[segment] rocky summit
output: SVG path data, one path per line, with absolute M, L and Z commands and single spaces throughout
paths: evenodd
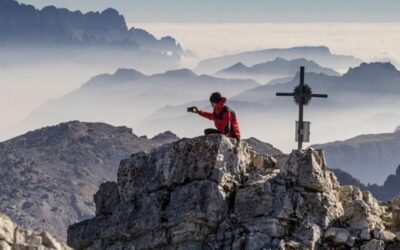
M 352 186 L 340 186 L 334 174 L 326 168 L 323 152 L 312 149 L 301 151 L 294 151 L 289 155 L 268 155 L 258 154 L 245 143 L 237 144 L 236 140 L 218 135 L 213 135 L 189 139 L 183 139 L 171 144 L 162 146 L 148 153 L 140 152 L 121 162 L 118 173 L 118 181 L 103 183 L 94 197 L 96 205 L 96 217 L 70 226 L 68 230 L 68 244 L 75 249 L 253 249 L 390 249 L 400 249 L 400 199 L 380 204 L 367 192 L 363 192 Z
M 12 250 L 16 249 L 20 250 L 24 249 L 35 250 L 73 250 L 64 244 L 60 243 L 53 238 L 49 233 L 45 232 L 40 233 L 27 230 L 13 223 L 10 218 L 5 215 L 0 213 L 0 250 Z

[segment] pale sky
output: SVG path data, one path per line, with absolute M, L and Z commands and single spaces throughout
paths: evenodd
M 49 5 L 53 5 L 57 7 L 64 7 L 74 10 L 88 11 L 93 10 L 100 11 L 110 7 L 117 9 L 125 16 L 128 23 L 141 22 L 396 22 L 400 21 L 400 0 L 394 0 L 279 0 L 171 0 L 19 0 L 19 2 L 32 4 L 39 8 Z

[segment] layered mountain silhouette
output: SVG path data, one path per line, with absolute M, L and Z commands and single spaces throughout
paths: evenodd
M 400 166 L 398 166 L 395 173 L 388 176 L 383 185 L 375 185 L 377 184 L 369 185 L 367 188 L 374 196 L 381 200 L 386 201 L 391 199 L 400 195 Z
M 129 48 L 141 48 L 156 52 L 170 52 L 178 55 L 182 53 L 182 49 L 172 37 L 165 37 L 159 40 L 144 30 L 133 28 L 129 29 L 124 18 L 119 12 L 114 9 L 110 8 L 100 12 L 89 12 L 84 14 L 79 11 L 70 11 L 66 9 L 59 9 L 53 6 L 49 6 L 39 10 L 30 5 L 20 4 L 14 0 L 0 0 L 0 43 L 4 45 L 54 46 L 58 47 L 65 46 L 117 46 Z
M 311 140 L 312 144 L 348 139 L 360 134 L 391 132 L 400 122 L 397 112 L 400 101 L 398 97 L 400 93 L 400 72 L 389 63 L 381 63 L 365 63 L 355 68 L 350 69 L 344 76 L 333 76 L 308 72 L 306 67 L 306 83 L 312 87 L 313 93 L 324 93 L 330 96 L 326 99 L 314 98 L 305 110 L 305 119 L 312 122 L 311 127 Z M 245 137 L 255 137 L 272 143 L 287 153 L 296 146 L 294 140 L 294 122 L 298 116 L 298 106 L 293 102 L 293 98 L 276 96 L 276 92 L 291 92 L 299 82 L 299 76 L 297 73 L 289 82 L 263 85 L 243 92 L 228 99 L 228 105 L 235 110 Z M 191 102 L 184 104 L 168 106 L 160 109 L 149 116 L 139 125 L 140 134 L 149 131 L 153 133 L 163 128 L 181 133 L 185 136 L 189 136 L 190 131 L 200 133 L 207 126 L 213 126 L 209 122 L 198 117 L 177 112 L 187 106 L 196 105 L 203 109 L 211 111 L 208 101 L 204 98 L 202 102 Z
M 339 73 L 333 70 L 328 68 L 322 67 L 313 61 L 300 58 L 301 59 L 287 60 L 279 57 L 274 60 L 254 65 L 249 67 L 241 63 L 240 62 L 227 68 L 217 72 L 216 75 L 221 77 L 232 78 L 248 79 L 249 78 L 257 80 L 259 82 L 265 83 L 275 79 L 282 78 L 293 77 L 299 70 L 300 66 L 303 66 L 307 68 L 308 72 L 321 73 L 328 75 L 339 75 Z
M 362 135 L 343 141 L 337 141 L 325 144 L 315 145 L 313 147 L 319 148 L 325 151 L 327 163 L 332 168 L 338 168 L 343 170 L 360 180 L 365 184 L 371 184 L 375 183 L 382 185 L 389 175 L 395 173 L 396 169 L 400 162 L 400 157 L 399 153 L 400 147 L 400 135 L 399 131 L 394 133 Z M 378 199 L 382 197 L 377 195 Z
M 80 64 L 82 68 L 97 67 L 103 71 L 123 67 L 133 67 L 150 72 L 155 72 L 161 70 L 166 70 L 178 67 L 179 61 L 184 52 L 179 43 L 173 38 L 169 36 L 158 39 L 143 29 L 128 27 L 123 16 L 117 10 L 109 8 L 101 12 L 93 12 L 83 13 L 79 11 L 71 11 L 67 9 L 48 6 L 40 10 L 31 5 L 21 4 L 14 0 L 0 0 L 0 52 L 2 56 L 0 60 L 0 65 L 9 66 L 33 65 L 37 67 L 41 65 L 50 66 L 54 63 L 61 64 Z M 66 70 L 67 75 L 70 70 Z
M 236 95 L 247 89 L 254 88 L 260 84 L 252 80 L 230 80 L 204 75 L 198 75 L 187 69 L 174 70 L 159 74 L 147 75 L 131 69 L 121 69 L 112 74 L 105 74 L 94 77 L 80 88 L 70 93 L 59 99 L 49 101 L 32 113 L 25 122 L 25 128 L 30 127 L 39 127 L 49 124 L 55 124 L 67 120 L 71 120 L 102 121 L 113 124 L 124 124 L 133 125 L 139 122 L 151 114 L 158 109 L 168 105 L 176 105 L 209 97 L 210 93 L 216 91 L 220 91 L 229 97 Z M 186 114 L 186 106 L 178 113 Z
M 336 105 L 341 105 L 349 107 L 362 106 L 372 101 L 369 97 L 374 96 L 376 102 L 388 102 L 400 92 L 400 72 L 390 63 L 383 63 L 378 62 L 374 63 L 362 63 L 359 67 L 351 68 L 342 76 L 330 76 L 325 74 L 309 72 L 306 67 L 306 83 L 312 87 L 314 93 L 321 92 L 325 92 L 330 94 L 330 98 L 322 103 L 326 107 Z M 237 100 L 250 100 L 268 105 L 288 103 L 287 101 L 275 97 L 275 92 L 290 92 L 299 82 L 299 73 L 291 81 L 286 84 L 279 84 L 260 86 L 254 89 L 248 90 L 234 98 Z M 386 94 L 385 98 L 380 97 L 383 93 Z
M 322 46 L 309 47 L 297 47 L 281 49 L 270 49 L 253 51 L 230 55 L 207 59 L 200 62 L 196 68 L 196 72 L 207 73 L 213 73 L 233 65 L 240 62 L 246 65 L 253 65 L 262 63 L 276 59 L 278 57 L 290 60 L 301 58 L 312 60 L 320 65 L 339 71 L 345 71 L 350 67 L 358 66 L 362 61 L 352 56 L 339 55 L 335 55 L 330 52 L 329 48 Z
M 149 150 L 178 139 L 173 133 L 167 132 L 150 139 L 146 137 L 137 137 L 128 127 L 116 127 L 101 123 L 88 123 L 73 121 L 29 132 L 5 142 L 0 143 L 0 183 L 1 187 L 0 198 L 0 211 L 8 215 L 21 226 L 38 231 L 46 230 L 59 239 L 65 242 L 67 226 L 72 223 L 93 216 L 95 211 L 92 198 L 97 188 L 102 182 L 116 180 L 117 168 L 119 161 L 135 152 Z
M 374 197 L 382 201 L 388 201 L 397 197 L 400 195 L 400 166 L 398 166 L 395 173 L 388 176 L 383 184 L 384 185 L 371 184 L 373 185 L 365 185 L 348 173 L 340 169 L 331 169 L 335 174 L 339 181 L 341 185 L 350 185 L 358 187 L 362 190 L 368 191 L 372 193 Z

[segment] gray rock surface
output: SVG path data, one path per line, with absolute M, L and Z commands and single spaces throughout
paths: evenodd
M 177 140 L 169 131 L 152 139 L 135 136 L 128 127 L 115 127 L 101 123 L 86 123 L 74 121 L 33 131 L 0 144 L 0 211 L 11 217 L 13 221 L 22 226 L 37 231 L 48 231 L 61 241 L 65 241 L 67 234 L 67 228 L 70 224 L 95 216 L 95 206 L 93 202 L 93 195 L 101 183 L 108 181 L 115 181 L 120 160 L 138 151 L 149 150 L 163 144 Z M 106 213 L 107 202 L 100 199 L 96 200 L 98 212 Z
M 100 187 L 100 191 L 96 195 L 97 215 L 93 218 L 70 226 L 68 230 L 68 244 L 76 249 L 338 249 L 375 249 L 372 247 L 385 247 L 392 249 L 397 246 L 398 230 L 393 223 L 393 213 L 400 202 L 394 201 L 381 205 L 367 192 L 363 192 L 356 187 L 339 185 L 334 174 L 326 168 L 323 152 L 310 149 L 303 151 L 294 151 L 288 156 L 272 156 L 258 154 L 244 142 L 237 144 L 236 140 L 218 135 L 212 135 L 190 139 L 185 139 L 158 148 L 149 153 L 140 152 L 121 162 L 119 169 L 117 183 L 108 183 Z M 379 232 L 376 238 L 374 232 Z
M 27 249 L 31 250 L 35 249 L 42 250 L 48 249 L 61 250 L 67 250 L 72 249 L 68 247 L 68 246 L 57 241 L 49 234 L 46 232 L 42 232 L 40 233 L 27 230 L 13 223 L 10 218 L 5 215 L 0 213 L 0 250 L 23 249 Z

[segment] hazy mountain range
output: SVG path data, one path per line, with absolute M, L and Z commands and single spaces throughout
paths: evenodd
M 14 0 L 0 0 L 0 51 L 2 55 L 0 65 L 5 67 L 35 64 L 35 66 L 56 62 L 64 64 L 73 63 L 81 64 L 85 67 L 106 65 L 114 67 L 134 67 L 149 71 L 165 70 L 177 67 L 180 58 L 184 53 L 182 48 L 176 40 L 169 36 L 158 39 L 143 29 L 128 28 L 124 18 L 117 10 L 109 8 L 101 12 L 93 12 L 83 13 L 66 9 L 59 9 L 53 6 L 47 6 L 40 10 L 31 5 L 21 4 Z
M 89 12 L 84 14 L 79 11 L 70 11 L 66 9 L 58 9 L 52 5 L 39 10 L 30 5 L 20 4 L 14 0 L 0 0 L 0 43 L 4 45 L 15 46 L 21 45 L 26 46 L 54 46 L 58 47 L 67 46 L 111 46 L 131 48 L 140 48 L 160 53 L 169 51 L 173 54 L 182 55 L 182 49 L 172 37 L 165 37 L 159 40 L 152 35 L 142 29 L 128 28 L 124 18 L 119 12 L 114 9 L 110 8 L 100 12 Z
M 307 71 L 305 78 L 306 83 L 312 87 L 314 93 L 326 93 L 331 96 L 321 103 L 322 107 L 349 107 L 351 108 L 363 106 L 371 103 L 371 97 L 374 98 L 374 102 L 383 103 L 388 103 L 394 99 L 400 92 L 400 72 L 390 63 L 362 63 L 359 67 L 351 68 L 342 76 L 332 76 L 320 73 L 318 74 Z M 236 100 L 249 100 L 267 105 L 284 106 L 287 100 L 275 97 L 275 92 L 290 92 L 299 82 L 299 73 L 291 81 L 286 84 L 265 85 L 252 89 L 248 90 L 234 98 Z M 382 94 L 385 94 L 385 98 L 382 98 Z
M 105 74 L 99 75 L 91 79 L 80 88 L 58 99 L 49 101 L 31 114 L 24 122 L 23 128 L 36 128 L 50 124 L 56 124 L 63 121 L 71 120 L 102 121 L 113 124 L 122 125 L 127 124 L 131 126 L 141 121 L 155 111 L 167 105 L 176 105 L 185 103 L 189 101 L 207 99 L 212 92 L 216 91 L 220 91 L 229 97 L 236 95 L 247 89 L 253 88 L 260 85 L 252 80 L 230 80 L 204 75 L 198 75 L 187 69 L 174 70 L 159 74 L 147 75 L 131 69 L 120 69 L 113 74 Z M 186 115 L 186 107 L 178 112 Z
M 359 187 L 361 190 L 365 190 L 371 192 L 374 197 L 382 201 L 386 201 L 394 199 L 400 195 L 400 166 L 398 166 L 395 173 L 388 176 L 383 184 L 381 185 L 374 184 L 370 185 L 365 185 L 348 173 L 340 169 L 331 169 L 335 174 L 342 186 L 343 185 L 351 185 Z M 379 168 L 378 166 L 375 167 Z
M 175 135 L 169 132 L 161 134 L 151 139 L 136 136 L 128 127 L 115 127 L 101 123 L 86 123 L 74 121 L 55 126 L 42 128 L 17 137 L 5 142 L 0 143 L 0 182 L 1 186 L 0 199 L 0 211 L 6 214 L 19 224 L 31 229 L 48 231 L 60 239 L 65 240 L 67 227 L 72 223 L 93 216 L 94 212 L 93 195 L 101 183 L 106 181 L 115 180 L 119 161 L 135 152 L 151 149 L 178 139 Z
M 323 46 L 316 47 L 309 46 L 311 47 L 298 47 L 283 49 L 270 49 L 246 52 L 207 59 L 200 62 L 195 70 L 196 72 L 207 73 L 213 73 L 225 68 L 226 68 L 239 62 L 246 65 L 253 65 L 262 63 L 276 59 L 278 57 L 290 60 L 301 58 L 312 60 L 318 64 L 338 71 L 346 71 L 350 67 L 358 66 L 362 61 L 352 56 L 338 55 L 332 54 L 328 48 Z
M 20 125 L 20 131 L 29 128 L 35 128 L 68 120 L 102 121 L 118 125 L 126 124 L 134 129 L 135 133 L 153 135 L 166 130 L 170 130 L 182 136 L 193 136 L 201 134 L 205 127 L 213 127 L 212 123 L 195 115 L 186 113 L 186 107 L 194 105 L 206 110 L 211 110 L 208 99 L 211 92 L 219 91 L 228 98 L 228 103 L 237 113 L 244 137 L 255 137 L 272 143 L 287 152 L 294 143 L 293 124 L 298 112 L 292 98 L 276 97 L 275 92 L 291 92 L 299 81 L 298 73 L 287 83 L 260 85 L 252 80 L 223 79 L 205 75 L 198 75 L 187 69 L 169 71 L 159 74 L 147 75 L 134 70 L 122 69 L 112 74 L 105 74 L 94 77 L 80 88 L 61 98 L 49 101 L 34 112 Z M 306 83 L 312 87 L 314 93 L 328 93 L 329 99 L 320 99 L 314 98 L 309 106 L 307 106 L 305 119 L 313 122 L 311 141 L 317 143 L 347 139 L 359 134 L 379 133 L 393 131 L 399 120 L 396 114 L 400 91 L 400 73 L 391 63 L 364 63 L 359 66 L 351 69 L 342 76 L 333 76 L 306 72 Z
M 330 168 L 338 168 L 347 172 L 361 181 L 365 184 L 372 183 L 370 184 L 377 183 L 382 185 L 389 175 L 394 174 L 400 162 L 400 132 L 395 132 L 393 133 L 362 135 L 343 141 L 337 141 L 325 144 L 315 145 L 312 147 L 320 148 L 325 151 L 327 163 Z
M 381 200 L 385 201 L 395 198 L 393 197 L 398 197 L 400 194 L 400 164 L 397 168 L 395 173 L 388 176 L 383 185 L 377 185 L 375 184 L 367 186 L 367 190 L 371 192 L 374 196 Z
M 324 74 L 306 73 L 306 83 L 312 87 L 313 93 L 325 93 L 330 96 L 326 99 L 314 98 L 305 110 L 305 121 L 312 121 L 311 130 L 311 142 L 318 143 L 347 139 L 359 134 L 392 132 L 400 121 L 397 117 L 397 107 L 400 103 L 398 96 L 400 92 L 400 73 L 391 63 L 369 63 L 351 69 L 342 76 L 329 76 Z M 299 81 L 299 74 L 286 83 L 269 84 L 246 90 L 239 94 L 228 99 L 228 104 L 236 111 L 243 134 L 247 137 L 254 137 L 270 142 L 286 152 L 295 147 L 294 138 L 294 122 L 298 116 L 298 109 L 292 98 L 275 96 L 277 92 L 292 92 Z M 170 105 L 159 110 L 150 115 L 133 129 L 139 133 L 154 134 L 162 128 L 174 131 L 182 136 L 189 136 L 194 133 L 201 133 L 205 127 L 214 126 L 210 122 L 193 115 L 177 112 L 187 106 L 196 105 L 203 109 L 212 110 L 205 97 L 202 102 L 190 102 L 178 105 Z
M 300 66 L 304 66 L 308 72 L 319 73 L 323 73 L 327 75 L 339 75 L 339 73 L 331 69 L 323 67 L 317 64 L 313 61 L 304 59 L 303 58 L 291 60 L 287 60 L 282 58 L 276 58 L 275 60 L 262 63 L 254 65 L 249 67 L 239 62 L 225 69 L 221 70 L 216 73 L 217 76 L 228 78 L 245 79 L 249 79 L 249 78 L 257 80 L 258 82 L 265 83 L 269 82 L 275 79 L 283 78 L 292 77 L 299 71 Z

